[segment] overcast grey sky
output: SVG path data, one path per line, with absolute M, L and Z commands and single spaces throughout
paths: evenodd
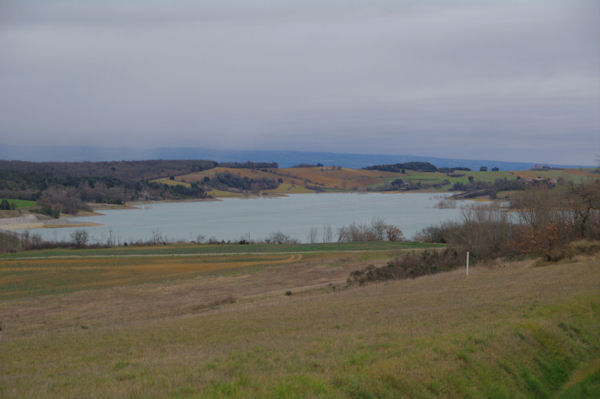
M 36 144 L 126 146 L 194 146 L 229 149 L 267 149 L 424 155 L 460 158 L 587 164 L 597 164 L 600 147 L 600 2 L 571 0 L 425 1 L 339 0 L 304 1 L 236 0 L 200 1 L 0 0 L 0 144 Z

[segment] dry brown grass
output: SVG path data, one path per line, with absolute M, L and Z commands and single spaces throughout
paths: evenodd
M 164 178 L 153 180 L 153 182 L 174 186 L 179 185 L 181 185 L 188 188 L 192 185 L 190 183 L 183 181 L 178 177 L 177 179 L 171 180 L 168 178 Z
M 398 397 L 400 392 L 409 397 L 441 397 L 532 396 L 521 374 L 527 372 L 538 379 L 536 360 L 545 361 L 547 352 L 542 343 L 559 346 L 549 348 L 581 361 L 598 356 L 598 314 L 600 307 L 600 263 L 597 257 L 543 267 L 533 267 L 533 261 L 502 263 L 473 268 L 468 278 L 461 270 L 426 277 L 334 291 L 327 288 L 328 282 L 341 281 L 359 261 L 351 255 L 344 259 L 330 254 L 309 257 L 293 265 L 240 269 L 234 274 L 200 275 L 191 279 L 4 301 L 0 306 L 3 334 L 0 350 L 0 392 L 5 397 Z M 294 295 L 283 295 L 289 289 Z
M 0 295 L 0 299 L 6 299 L 51 293 L 74 291 L 82 289 L 110 287 L 192 277 L 200 274 L 245 268 L 292 264 L 301 262 L 303 254 L 258 254 L 256 255 L 149 257 L 123 257 L 56 259 L 21 259 L 0 261 L 0 285 L 3 289 Z
M 395 173 L 381 171 L 343 168 L 340 169 L 327 167 L 321 168 L 317 166 L 312 168 L 295 168 L 281 169 L 279 173 L 293 176 L 297 176 L 297 180 L 301 181 L 305 179 L 322 185 L 326 187 L 341 189 L 345 186 L 346 190 L 350 190 L 360 188 L 365 188 L 382 182 L 386 178 L 397 176 L 399 175 Z
M 361 265 L 360 254 L 342 255 L 336 253 L 313 255 L 239 255 L 190 257 L 140 258 L 45 259 L 2 261 L 0 265 L 0 286 L 15 287 L 2 293 L 4 301 L 0 306 L 0 321 L 11 328 L 5 330 L 5 335 L 39 333 L 30 327 L 44 319 L 44 331 L 71 329 L 79 329 L 79 320 L 86 319 L 87 324 L 106 326 L 142 320 L 150 320 L 176 314 L 191 314 L 206 310 L 207 305 L 224 298 L 233 297 L 240 301 L 253 301 L 255 297 L 277 296 L 290 289 L 297 292 L 327 287 L 329 283 L 342 284 L 352 269 Z M 82 291 L 70 294 L 38 296 L 53 289 L 63 292 Z M 103 310 L 93 316 L 88 313 L 91 308 Z M 69 309 L 70 322 L 65 322 L 65 309 Z
M 177 177 L 175 180 L 189 182 L 201 181 L 206 176 L 213 176 L 219 173 L 227 173 L 238 174 L 243 177 L 258 179 L 265 178 L 279 180 L 284 180 L 276 190 L 266 190 L 265 193 L 278 194 L 315 192 L 315 190 L 306 188 L 305 185 L 331 190 L 350 190 L 365 189 L 371 186 L 383 183 L 387 179 L 399 176 L 399 174 L 381 171 L 343 168 L 339 169 L 330 167 L 290 168 L 274 169 L 270 170 L 242 169 L 218 167 L 213 169 Z
M 541 170 L 535 169 L 533 170 L 529 170 L 515 171 L 511 172 L 516 176 L 523 178 L 528 178 L 532 179 L 538 177 L 553 178 L 557 178 L 561 177 L 565 178 L 569 180 L 574 177 L 598 177 L 598 175 L 591 170 L 566 169 L 556 170 Z

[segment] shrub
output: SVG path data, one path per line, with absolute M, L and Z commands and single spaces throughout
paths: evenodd
M 39 212 L 48 216 L 55 218 L 59 218 L 60 216 L 60 212 L 58 209 L 54 209 L 50 207 L 45 206 L 41 208 L 40 208 Z
M 600 241 L 595 241 L 579 240 L 571 243 L 570 246 L 576 255 L 580 254 L 585 255 L 592 255 L 600 252 Z
M 2 200 L 0 203 L 0 210 L 12 210 L 16 209 L 16 206 L 14 202 L 10 202 L 6 199 L 2 199 Z
M 299 242 L 295 239 L 294 239 L 280 231 L 278 231 L 270 234 L 270 235 L 265 241 L 266 243 L 275 244 L 296 244 Z
M 443 251 L 433 250 L 427 250 L 419 252 L 412 252 L 400 255 L 386 265 L 378 268 L 372 265 L 370 265 L 365 268 L 351 272 L 347 282 L 350 285 L 358 284 L 361 285 L 370 282 L 398 279 L 414 278 L 425 275 L 437 273 L 444 271 L 452 270 L 463 262 L 464 258 L 464 254 L 459 252 L 455 249 L 448 248 Z

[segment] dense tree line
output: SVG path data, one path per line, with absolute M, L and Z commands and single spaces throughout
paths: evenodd
M 247 192 L 257 192 L 263 190 L 276 189 L 280 183 L 278 180 L 266 178 L 260 178 L 256 179 L 231 173 L 217 173 L 214 178 L 206 182 L 216 188 L 222 187 L 225 188 L 232 188 Z
M 44 162 L 0 161 L 0 197 L 25 199 L 37 201 L 41 212 L 56 218 L 62 213 L 74 214 L 81 210 L 89 209 L 87 203 L 99 203 L 122 204 L 128 201 L 141 200 L 183 199 L 190 198 L 199 199 L 208 197 L 207 190 L 214 188 L 234 189 L 245 192 L 257 192 L 263 190 L 277 188 L 281 181 L 266 178 L 256 179 L 245 177 L 230 173 L 218 174 L 213 178 L 207 178 L 201 182 L 195 182 L 190 185 L 184 184 L 162 184 L 151 180 L 202 171 L 219 166 L 218 162 L 199 160 L 153 160 L 147 161 L 93 162 Z M 234 163 L 222 163 L 220 166 L 235 168 L 270 169 L 278 168 L 278 163 L 256 162 Z
M 175 175 L 179 175 L 202 171 L 218 166 L 218 162 L 207 160 L 157 160 L 133 161 L 87 162 L 42 162 L 8 161 L 0 160 L 0 172 L 18 172 L 22 174 L 29 174 L 33 178 L 37 180 L 40 175 L 59 177 L 102 177 L 111 176 L 122 180 L 133 181 L 148 180 Z
M 219 164 L 213 161 L 197 160 L 152 160 L 146 161 L 92 162 L 44 162 L 0 161 L 0 197 L 25 199 L 38 201 L 44 213 L 55 216 L 59 213 L 72 213 L 86 209 L 89 202 L 119 204 L 135 200 L 150 200 L 196 198 L 206 198 L 208 188 L 233 188 L 241 191 L 254 192 L 278 187 L 280 182 L 272 179 L 253 179 L 229 173 L 218 174 L 212 179 L 208 178 L 201 182 L 189 185 L 179 184 L 164 184 L 152 182 L 152 180 L 197 172 L 221 166 L 233 168 L 272 169 L 278 168 L 278 164 L 265 162 L 225 163 Z
M 471 169 L 466 167 L 455 167 L 451 168 L 445 167 L 441 167 L 443 168 L 438 168 L 437 171 L 441 173 L 453 173 L 463 171 L 471 171 Z
M 398 173 L 402 173 L 406 170 L 409 170 L 423 172 L 438 172 L 447 174 L 464 171 L 471 171 L 471 169 L 467 167 L 443 167 L 439 168 L 432 164 L 428 162 L 421 162 L 416 161 L 412 162 L 401 163 L 391 164 L 386 164 L 369 166 L 362 169 L 371 170 L 378 170 L 391 172 Z
M 320 167 L 324 167 L 324 165 L 322 163 L 312 164 L 305 163 L 302 163 L 292 166 L 292 168 L 309 168 Z
M 155 160 L 149 161 L 94 162 L 45 162 L 39 163 L 15 161 L 0 161 L 0 197 L 25 199 L 37 201 L 42 213 L 55 217 L 62 213 L 76 213 L 81 210 L 88 210 L 88 202 L 118 204 L 136 200 L 150 200 L 196 198 L 204 198 L 208 195 L 200 184 L 195 183 L 188 187 L 184 185 L 169 185 L 154 183 L 149 180 L 176 174 L 182 174 L 196 172 L 215 167 L 217 163 L 213 161 L 171 161 Z
M 370 170 L 376 170 L 400 173 L 404 170 L 408 170 L 424 172 L 436 172 L 438 167 L 428 162 L 407 162 L 405 163 L 387 164 L 379 165 L 375 165 L 366 167 L 363 169 Z
M 208 196 L 205 190 L 199 182 L 191 183 L 190 187 L 183 185 L 170 185 L 152 182 L 147 185 L 152 191 L 161 197 L 161 199 L 176 199 L 193 198 L 202 199 Z
M 217 165 L 221 167 L 243 169 L 276 169 L 279 167 L 277 162 L 254 162 L 248 161 L 243 163 L 239 162 L 222 162 Z
M 439 189 L 445 186 L 450 184 L 450 181 L 446 179 L 440 182 L 427 183 L 420 181 L 415 181 L 399 179 L 396 179 L 382 187 L 378 187 L 375 189 L 368 188 L 368 191 L 410 191 L 432 189 Z

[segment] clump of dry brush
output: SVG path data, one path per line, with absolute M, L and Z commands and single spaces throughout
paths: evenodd
M 582 184 L 561 183 L 552 189 L 545 187 L 533 187 L 515 196 L 508 207 L 496 204 L 474 206 L 463 209 L 462 222 L 443 223 L 425 229 L 416 236 L 417 241 L 432 243 L 443 243 L 449 245 L 445 251 L 430 250 L 401 256 L 380 269 L 371 265 L 364 269 L 352 272 L 348 280 L 349 284 L 363 284 L 370 281 L 409 278 L 449 270 L 464 263 L 466 251 L 470 252 L 472 263 L 501 258 L 513 259 L 525 256 L 539 257 L 545 262 L 553 262 L 579 254 L 593 253 L 599 247 L 600 235 L 600 179 Z
M 386 266 L 381 267 L 377 267 L 370 265 L 363 269 L 353 271 L 350 275 L 347 281 L 348 285 L 362 285 L 368 282 L 384 281 L 385 280 L 415 278 L 421 276 L 452 270 L 464 261 L 464 254 L 453 248 L 447 248 L 444 250 L 434 250 L 414 251 L 396 256 L 394 260 L 388 262 Z

